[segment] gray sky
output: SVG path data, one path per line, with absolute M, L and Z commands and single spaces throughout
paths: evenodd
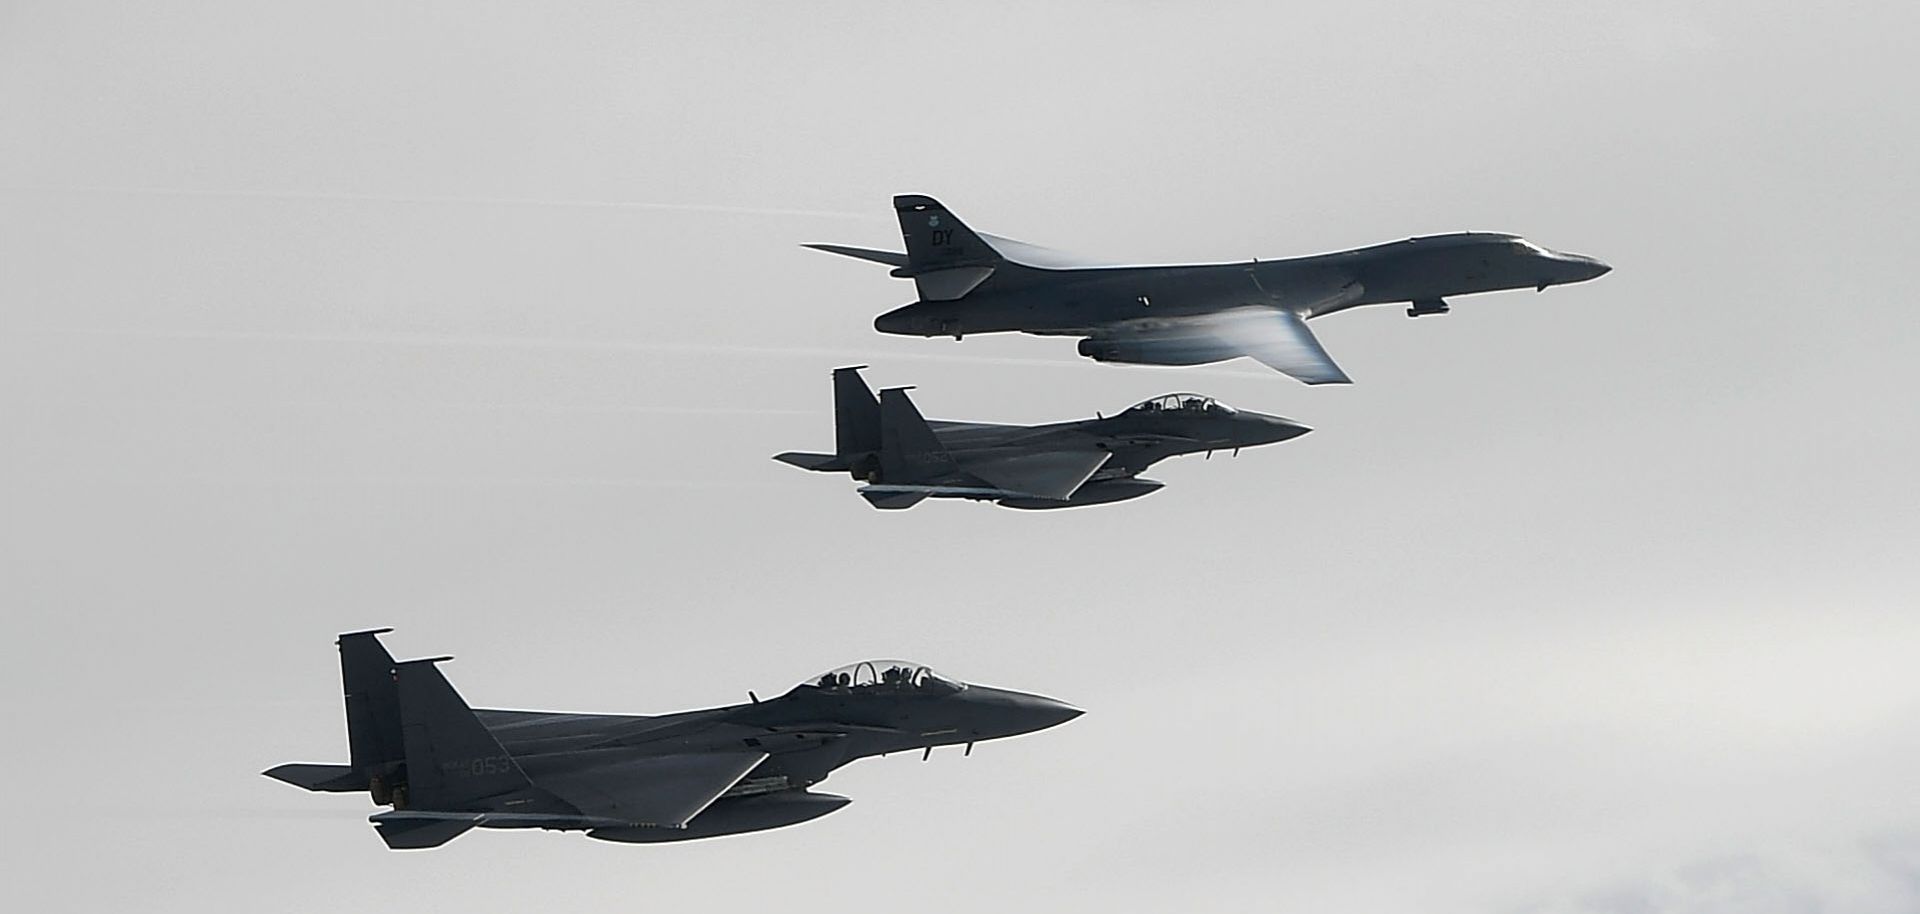
M 1920 356 L 1910 278 L 1917 206 L 1912 4 L 1702 3 L 947 4 L 940 6 L 392 3 L 0 4 L 0 580 L 13 826 L 1 838 L 10 896 L 32 911 L 792 909 L 1551 912 L 1907 912 L 1920 910 L 1920 676 L 1915 676 Z M 1048 693 L 1089 709 L 1070 726 L 975 751 L 858 762 L 823 785 L 857 802 L 798 829 L 675 846 L 621 847 L 561 834 L 475 833 L 433 853 L 389 854 L 364 822 L 364 798 L 306 795 L 255 774 L 277 762 L 345 760 L 333 634 L 379 624 L 401 655 L 457 654 L 450 677 L 475 704 L 651 713 L 728 702 L 864 656 L 910 656 L 964 679 Z M 1093 365 L 1060 339 L 883 339 L 869 321 L 913 293 L 879 268 L 799 249 L 799 241 L 894 246 L 889 194 L 934 193 L 978 229 L 1088 254 L 1166 261 L 1290 256 L 1463 227 L 1515 232 L 1616 265 L 1598 283 L 1469 299 L 1438 320 L 1367 308 L 1315 324 L 1356 385 L 1313 390 L 1245 363 L 1187 371 Z M 828 368 L 863 361 L 939 418 L 1062 420 L 1189 388 L 1320 429 L 1285 446 L 1156 468 L 1168 490 L 1125 506 L 1036 514 L 946 502 L 880 515 L 836 481 L 766 459 L 830 444 Z

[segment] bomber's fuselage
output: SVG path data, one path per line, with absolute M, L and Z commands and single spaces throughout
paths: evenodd
M 949 301 L 918 301 L 882 315 L 874 323 L 881 332 L 926 336 L 1017 331 L 1038 334 L 1090 334 L 1103 327 L 1158 318 L 1185 318 L 1248 306 L 1276 307 L 1313 317 L 1364 305 L 1435 300 L 1451 296 L 1579 282 L 1604 274 L 1609 267 L 1590 257 L 1552 252 L 1510 234 L 1462 233 L 1423 237 L 1334 253 L 1278 260 L 1218 264 L 1051 269 L 1006 262 L 964 297 Z

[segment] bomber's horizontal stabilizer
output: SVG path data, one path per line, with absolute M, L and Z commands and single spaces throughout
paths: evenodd
M 310 791 L 325 792 L 349 792 L 365 790 L 369 787 L 367 780 L 348 765 L 293 763 L 279 765 L 261 773 L 266 776 Z
M 808 248 L 897 267 L 905 267 L 908 262 L 908 256 L 903 253 L 889 252 L 844 245 L 817 243 L 808 243 L 801 246 Z

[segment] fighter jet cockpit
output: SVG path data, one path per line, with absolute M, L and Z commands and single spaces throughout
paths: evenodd
M 1236 412 L 1233 408 L 1213 398 L 1191 393 L 1173 393 L 1141 402 L 1129 408 L 1128 413 L 1172 413 L 1186 415 L 1230 415 Z
M 834 694 L 849 695 L 907 694 L 946 694 L 965 690 L 965 684 L 939 675 L 926 666 L 907 661 L 893 660 L 869 660 L 840 667 L 802 683 L 798 688 L 811 688 Z

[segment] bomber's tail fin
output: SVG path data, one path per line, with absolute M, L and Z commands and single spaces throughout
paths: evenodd
M 909 388 L 891 388 L 881 391 L 879 402 L 880 462 L 881 480 L 890 483 L 908 483 L 936 478 L 954 471 L 957 465 L 906 393 Z
M 852 458 L 879 451 L 881 447 L 881 425 L 880 408 L 874 394 L 859 373 L 865 365 L 834 369 L 833 376 L 837 454 L 843 457 Z
M 929 301 L 946 301 L 962 298 L 987 279 L 1005 259 L 994 247 L 969 228 L 935 199 L 921 195 L 899 195 L 893 199 L 907 252 L 907 265 L 896 270 L 895 275 L 914 277 L 921 299 Z
M 474 802 L 530 787 L 530 783 L 515 760 L 488 731 L 435 665 L 447 657 L 400 662 L 392 668 L 404 738 L 408 792 L 404 806 L 428 810 L 454 811 Z

